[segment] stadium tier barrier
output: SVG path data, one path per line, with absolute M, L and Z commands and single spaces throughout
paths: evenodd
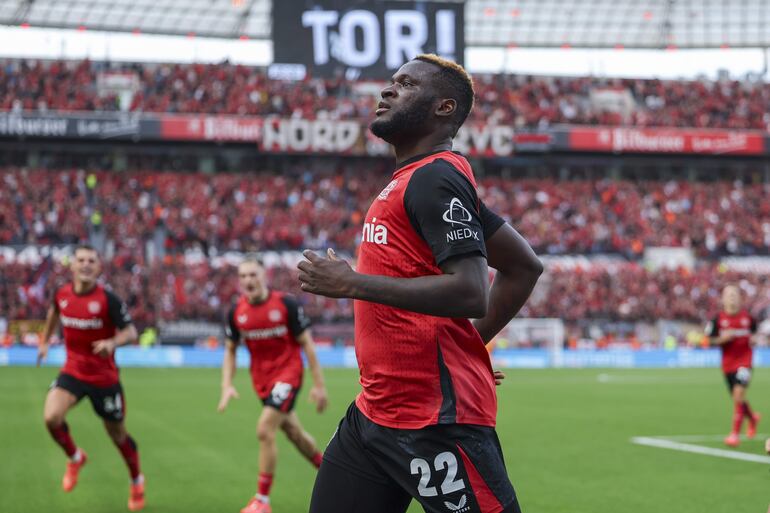
M 555 357 L 553 353 L 544 349 L 508 349 L 493 351 L 493 366 L 500 368 L 541 368 L 556 367 L 579 368 L 663 368 L 718 367 L 720 363 L 720 350 L 713 349 L 640 350 L 565 350 Z M 220 367 L 223 358 L 224 350 L 173 346 L 150 348 L 127 347 L 117 350 L 117 362 L 122 367 L 180 368 L 185 367 Z M 340 348 L 317 347 L 317 353 L 321 366 L 329 368 L 356 368 L 355 350 L 351 347 Z M 37 350 L 32 347 L 13 347 L 0 349 L 0 366 L 32 366 L 36 364 Z M 52 347 L 44 366 L 62 366 L 65 356 L 64 347 Z M 754 367 L 770 367 L 770 348 L 757 348 L 754 357 Z M 249 359 L 245 349 L 239 348 L 238 367 L 247 367 Z

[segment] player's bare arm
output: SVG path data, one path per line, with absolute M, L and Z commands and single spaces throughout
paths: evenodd
M 328 397 L 320 364 L 318 360 L 314 342 L 310 330 L 306 329 L 296 338 L 301 346 L 307 358 L 313 381 L 313 386 L 309 394 L 310 401 L 314 403 L 318 412 L 321 413 L 326 409 L 328 402 Z
M 136 341 L 138 337 L 138 333 L 134 324 L 130 324 L 117 332 L 114 337 L 108 339 L 98 340 L 93 343 L 93 353 L 105 358 L 109 357 L 114 352 L 116 348 L 126 344 L 132 343 Z
M 307 258 L 298 264 L 301 287 L 303 291 L 334 298 L 349 298 L 377 303 L 427 315 L 455 318 L 481 318 L 487 314 L 487 294 L 488 284 L 487 261 L 483 256 L 471 254 L 449 259 L 440 265 L 443 274 L 410 278 L 399 278 L 358 273 L 352 269 L 348 263 L 340 259 L 329 249 L 326 259 L 307 249 L 303 254 Z
M 233 378 L 235 374 L 237 357 L 236 354 L 237 345 L 232 340 L 228 339 L 225 342 L 225 350 L 222 369 L 221 394 L 220 400 L 217 408 L 219 412 L 224 412 L 230 400 L 239 398 L 239 394 L 233 384 Z
M 473 323 L 485 343 L 489 342 L 518 312 L 528 299 L 543 270 L 543 266 L 526 240 L 514 229 L 506 223 L 499 228 L 492 236 L 485 241 L 488 254 L 488 264 L 497 270 L 489 295 L 487 315 L 482 318 L 475 319 Z
M 59 314 L 57 309 L 52 305 L 48 310 L 42 335 L 38 346 L 37 365 L 38 367 L 47 357 L 50 337 L 57 328 L 59 323 Z

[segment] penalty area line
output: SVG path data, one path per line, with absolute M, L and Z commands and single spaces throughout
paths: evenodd
M 721 449 L 690 444 L 658 438 L 648 437 L 632 437 L 631 442 L 635 444 L 640 445 L 660 448 L 705 455 L 730 459 L 759 463 L 763 463 L 770 464 L 770 456 L 759 455 L 724 449 Z

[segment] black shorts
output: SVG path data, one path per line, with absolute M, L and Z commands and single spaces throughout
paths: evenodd
M 744 387 L 748 387 L 750 383 L 752 375 L 752 369 L 749 367 L 741 367 L 735 372 L 729 373 L 725 373 L 725 378 L 729 389 L 732 393 L 732 391 L 736 385 L 740 385 Z
M 508 478 L 501 448 L 494 428 L 459 424 L 436 425 L 414 430 L 387 428 L 371 422 L 353 403 L 324 453 L 324 459 L 316 481 L 311 502 L 310 513 L 400 513 L 406 511 L 412 499 L 417 500 L 427 513 L 521 513 L 515 492 Z
M 68 374 L 61 373 L 52 384 L 50 388 L 61 388 L 76 396 L 78 403 L 84 396 L 88 397 L 96 413 L 105 420 L 115 422 L 119 422 L 123 420 L 125 415 L 125 400 L 122 386 L 120 383 L 107 387 L 97 387 L 82 381 Z
M 265 397 L 261 398 L 263 405 L 272 407 L 282 412 L 287 413 L 291 412 L 294 408 L 295 403 L 301 387 L 302 385 L 295 387 L 288 383 L 282 382 L 277 382 L 272 384 L 270 388 L 271 392 Z

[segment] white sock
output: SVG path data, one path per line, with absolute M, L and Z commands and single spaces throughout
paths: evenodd
M 75 454 L 70 458 L 72 462 L 76 463 L 80 463 L 82 459 L 82 451 L 78 447 Z
M 143 474 L 140 474 L 136 479 L 132 480 L 132 484 L 136 485 L 143 484 L 144 482 L 144 478 Z
M 257 493 L 255 496 L 258 501 L 267 504 L 269 504 L 270 500 L 269 501 L 269 496 L 263 495 Z

